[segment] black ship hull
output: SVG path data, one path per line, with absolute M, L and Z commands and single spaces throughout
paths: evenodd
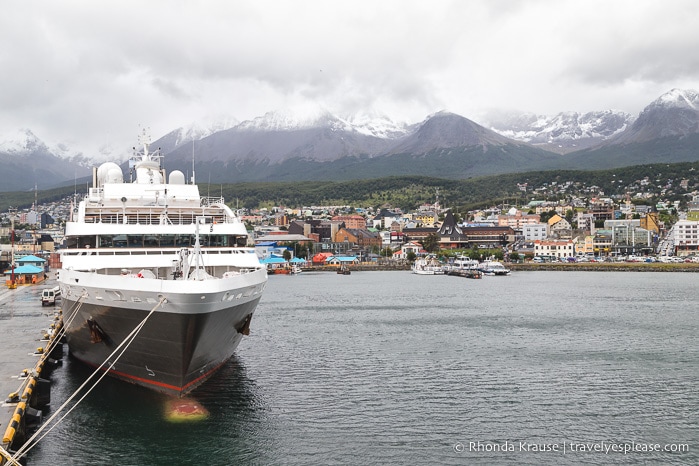
M 260 298 L 207 312 L 176 313 L 157 310 L 151 314 L 139 332 L 109 372 L 111 376 L 161 392 L 177 396 L 184 396 L 205 381 L 230 358 L 243 337 L 249 330 L 250 321 Z M 66 336 L 71 355 L 92 367 L 107 370 L 110 365 L 105 361 L 114 361 L 120 353 L 111 354 L 149 314 L 148 310 L 83 303 L 68 298 L 63 301 Z

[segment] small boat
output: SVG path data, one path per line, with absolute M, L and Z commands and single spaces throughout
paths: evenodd
M 479 266 L 479 262 L 473 259 L 471 259 L 465 256 L 458 256 L 453 261 L 450 266 L 447 267 L 447 274 L 455 276 L 460 276 L 470 278 L 481 278 L 481 273 L 478 267 Z
M 425 258 L 421 258 L 416 260 L 413 264 L 411 268 L 412 273 L 420 275 L 441 275 L 445 273 L 444 269 L 435 259 L 429 260 Z
M 350 269 L 346 266 L 344 264 L 340 266 L 341 267 L 337 270 L 337 274 L 348 275 L 352 274 L 351 273 Z
M 478 268 L 484 275 L 495 276 L 503 276 L 510 275 L 511 271 L 505 267 L 502 263 L 494 260 L 486 260 L 479 265 Z

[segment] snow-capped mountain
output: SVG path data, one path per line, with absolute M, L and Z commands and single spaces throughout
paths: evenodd
M 313 109 L 300 112 L 287 109 L 269 112 L 262 116 L 240 123 L 235 129 L 241 131 L 292 131 L 312 128 L 325 127 L 335 131 L 354 132 L 368 136 L 386 139 L 394 139 L 406 135 L 410 129 L 408 124 L 391 120 L 388 116 L 378 113 L 371 113 L 342 116 L 336 115 L 324 108 L 318 107 Z
M 0 181 L 0 192 L 30 189 L 35 185 L 42 189 L 56 186 L 65 181 L 88 175 L 90 171 L 74 158 L 64 159 L 58 156 L 29 129 L 21 129 L 11 134 L 7 134 L 0 138 L 0 169 L 3 175 Z
M 528 143 L 549 150 L 560 153 L 566 153 L 594 146 L 599 144 L 626 130 L 634 120 L 633 115 L 620 111 L 608 110 L 581 114 L 576 112 L 562 112 L 552 116 L 538 115 L 530 113 L 512 113 L 492 112 L 485 117 L 486 125 L 498 133 L 511 139 Z
M 0 135 L 0 153 L 11 154 L 18 157 L 24 157 L 28 156 L 33 152 L 39 150 L 48 151 L 48 148 L 31 130 L 24 128 L 14 131 L 16 132 Z
M 168 153 L 185 144 L 189 144 L 193 141 L 198 141 L 216 133 L 227 130 L 238 125 L 239 121 L 235 118 L 226 116 L 213 119 L 209 121 L 199 122 L 194 122 L 189 125 L 174 130 L 153 142 L 154 146 L 159 148 L 164 153 Z
M 649 104 L 636 119 L 627 113 L 612 110 L 584 113 L 564 112 L 551 116 L 520 113 L 491 113 L 480 119 L 480 124 L 459 115 L 443 111 L 426 117 L 424 121 L 411 125 L 395 121 L 374 111 L 356 115 L 338 115 L 324 108 L 312 105 L 300 111 L 279 110 L 242 122 L 229 118 L 219 118 L 176 129 L 151 143 L 165 154 L 166 170 L 190 171 L 194 162 L 200 178 L 204 172 L 211 182 L 261 181 L 323 179 L 347 179 L 409 174 L 455 178 L 532 170 L 571 169 L 593 169 L 649 163 L 659 160 L 670 163 L 697 159 L 699 151 L 699 95 L 696 91 L 673 89 Z M 0 191 L 31 189 L 37 182 L 40 189 L 59 185 L 89 174 L 87 167 L 109 160 L 124 161 L 130 154 L 130 147 L 106 145 L 88 158 L 68 142 L 49 147 L 31 131 L 24 129 L 0 137 L 0 168 L 5 176 L 0 182 Z
M 647 105 L 628 130 L 611 141 L 611 143 L 618 144 L 639 143 L 667 137 L 682 137 L 699 133 L 699 93 L 694 90 L 687 90 L 673 89 Z

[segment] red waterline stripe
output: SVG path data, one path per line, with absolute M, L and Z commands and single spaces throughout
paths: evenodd
M 221 367 L 225 362 L 225 361 L 220 364 L 209 371 L 181 387 L 140 377 L 114 370 L 108 371 L 114 374 L 129 379 L 138 381 L 147 384 L 161 387 L 180 392 L 185 389 L 203 379 L 206 378 Z M 99 370 L 104 372 L 108 369 L 99 366 Z M 87 364 L 95 368 L 98 366 L 88 363 Z

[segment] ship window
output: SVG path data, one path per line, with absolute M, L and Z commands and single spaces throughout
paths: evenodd
M 114 247 L 118 247 L 120 248 L 129 246 L 128 245 L 127 239 L 126 235 L 118 235 L 113 237 L 113 243 Z
M 106 248 L 110 248 L 114 246 L 114 236 L 112 235 L 102 235 L 98 237 L 99 243 L 99 247 Z
M 189 241 L 190 237 L 189 236 L 181 235 L 176 235 L 175 238 L 175 246 L 178 247 L 186 247 L 190 246 L 190 242 Z
M 215 247 L 222 247 L 226 245 L 225 240 L 226 242 L 226 240 L 225 236 L 219 235 L 214 235 L 209 237 L 210 239 L 210 246 Z
M 138 248 L 143 247 L 143 236 L 141 235 L 128 235 L 128 246 L 131 248 Z
M 83 237 L 78 237 L 77 240 L 77 247 L 82 248 L 86 248 L 95 247 L 96 245 L 96 237 L 94 236 L 87 236 Z
M 144 237 L 144 246 L 148 248 L 159 247 L 160 242 L 158 237 L 151 235 L 149 235 Z
M 172 235 L 162 235 L 160 238 L 160 243 L 161 247 L 173 247 L 175 243 L 175 237 Z

